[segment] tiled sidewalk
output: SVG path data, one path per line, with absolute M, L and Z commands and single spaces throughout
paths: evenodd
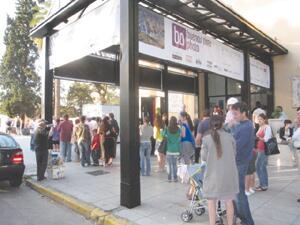
M 141 177 L 141 185 L 142 205 L 133 209 L 127 209 L 119 205 L 120 197 L 120 174 L 119 159 L 117 158 L 114 163 L 113 167 L 93 167 L 83 168 L 77 163 L 66 163 L 65 179 L 59 180 L 48 180 L 41 183 L 44 186 L 53 188 L 59 191 L 100 208 L 104 210 L 111 211 L 116 215 L 127 219 L 137 224 L 145 225 L 162 224 L 176 225 L 179 224 L 187 224 L 180 220 L 181 213 L 186 209 L 189 203 L 184 196 L 189 186 L 179 183 L 168 183 L 166 173 L 155 173 L 154 171 L 150 177 Z M 292 165 L 289 151 L 286 146 L 280 146 L 281 150 L 281 155 L 270 157 L 269 162 L 269 178 L 270 186 L 267 192 L 257 193 L 250 197 L 250 205 L 256 225 L 300 225 L 300 203 L 296 203 L 296 199 L 300 197 L 300 174 L 297 168 L 290 166 Z M 199 217 L 195 215 L 190 224 L 208 225 L 208 216 L 207 213 Z M 109 172 L 102 175 L 94 176 L 86 173 L 99 170 Z M 156 168 L 156 158 L 152 158 L 153 172 Z

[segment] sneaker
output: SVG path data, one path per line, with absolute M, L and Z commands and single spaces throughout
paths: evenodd
M 252 188 L 250 188 L 249 191 L 251 194 L 254 194 L 255 192 L 256 191 Z
M 253 193 L 246 191 L 245 191 L 245 193 L 248 197 L 249 196 Z

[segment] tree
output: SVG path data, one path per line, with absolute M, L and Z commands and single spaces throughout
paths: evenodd
M 101 104 L 107 104 L 118 105 L 120 101 L 119 102 L 119 97 L 117 93 L 116 92 L 116 87 L 112 86 L 113 85 L 104 84 L 94 83 L 94 90 L 99 96 L 99 100 Z
M 90 84 L 83 83 L 77 82 L 75 82 L 70 86 L 69 91 L 67 97 L 67 105 L 69 109 L 74 108 L 76 109 L 77 115 L 77 116 L 81 116 L 82 114 L 82 108 L 84 104 L 86 104 L 93 103 L 93 99 L 91 96 L 91 89 Z
M 16 4 L 16 14 L 15 18 L 7 17 L 7 26 L 4 38 L 4 43 L 6 46 L 6 50 L 3 56 L 0 67 L 0 85 L 2 90 L 1 93 L 1 110 L 10 116 L 15 116 L 23 113 L 29 116 L 33 116 L 40 102 L 40 98 L 39 94 L 40 88 L 40 79 L 35 70 L 35 62 L 38 57 L 37 49 L 29 35 L 31 27 L 30 24 L 33 18 L 34 10 L 32 10 L 36 4 L 31 0 L 18 0 Z

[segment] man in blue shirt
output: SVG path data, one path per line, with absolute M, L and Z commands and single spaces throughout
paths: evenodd
M 254 222 L 251 213 L 249 205 L 247 196 L 245 194 L 245 177 L 248 169 L 249 163 L 252 157 L 252 151 L 254 147 L 254 130 L 252 122 L 248 118 L 248 108 L 246 104 L 238 102 L 232 106 L 232 111 L 235 118 L 238 123 L 233 130 L 233 135 L 235 139 L 236 143 L 236 162 L 238 171 L 239 179 L 239 192 L 236 199 L 237 216 L 241 219 L 241 225 L 254 225 Z

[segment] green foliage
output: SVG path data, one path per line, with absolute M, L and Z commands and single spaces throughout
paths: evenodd
M 93 103 L 93 99 L 91 96 L 92 89 L 90 84 L 84 83 L 75 82 L 70 86 L 69 91 L 67 97 L 67 104 L 68 110 L 76 109 L 76 116 L 78 116 L 82 115 L 82 106 L 85 104 Z
M 94 83 L 94 91 L 99 94 L 100 103 L 102 104 L 119 105 L 120 103 L 120 99 L 117 93 L 117 89 L 116 87 L 111 85 L 105 84 Z
M 278 119 L 281 115 L 281 109 L 280 108 L 276 107 L 274 111 L 273 113 L 272 111 L 271 118 Z
M 37 108 L 40 101 L 40 98 L 38 94 L 40 90 L 40 79 L 35 70 L 35 62 L 38 57 L 37 49 L 33 42 L 29 36 L 30 30 L 31 29 L 30 22 L 32 21 L 34 12 L 32 9 L 35 5 L 32 0 L 18 0 L 16 4 L 16 14 L 15 18 L 7 17 L 7 26 L 4 38 L 4 43 L 6 46 L 6 51 L 2 59 L 0 67 L 1 104 L 1 108 L 2 112 L 7 114 L 10 116 L 15 116 L 24 112 L 28 116 L 33 116 Z

